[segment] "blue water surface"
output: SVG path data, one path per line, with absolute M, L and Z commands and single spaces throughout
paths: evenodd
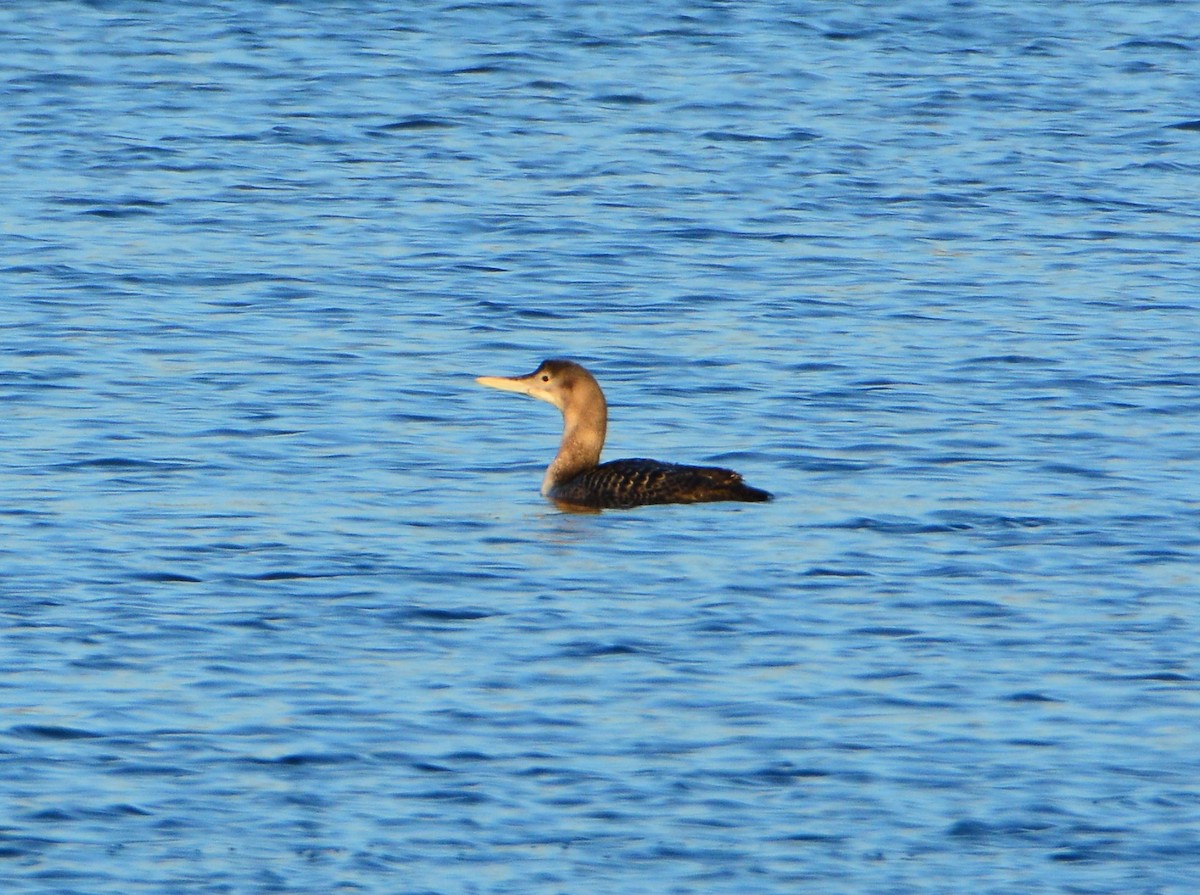
M 0 887 L 18 893 L 836 893 L 1193 893 L 1200 874 L 1200 138 L 1200 3 L 895 3 L 226 3 L 15 3 L 0 9 L 0 403 L 0 665 Z M 473 375 L 528 373 L 545 356 L 574 357 L 595 371 L 610 398 L 610 456 L 728 465 L 778 496 L 774 503 L 654 507 L 586 515 L 560 512 L 537 492 L 560 431 L 554 408 L 475 386 Z

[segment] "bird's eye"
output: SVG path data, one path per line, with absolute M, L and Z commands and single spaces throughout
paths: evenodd
M 541 378 L 543 382 L 548 382 L 550 379 L 549 375 L 544 374 Z

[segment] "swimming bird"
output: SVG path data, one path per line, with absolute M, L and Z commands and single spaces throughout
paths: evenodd
M 589 508 L 626 508 L 649 504 L 686 503 L 721 501 L 770 501 L 770 493 L 745 484 L 740 474 L 725 468 L 682 465 L 639 458 L 599 462 L 607 430 L 607 405 L 601 386 L 586 368 L 570 360 L 552 359 L 544 361 L 532 374 L 515 377 L 481 376 L 475 379 L 481 385 L 527 395 L 553 404 L 562 411 L 564 428 L 559 450 L 547 469 L 541 488 L 542 494 L 563 506 Z

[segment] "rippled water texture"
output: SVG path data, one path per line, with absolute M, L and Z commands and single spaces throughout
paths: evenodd
M 0 9 L 0 303 L 3 466 L 0 470 L 0 890 L 24 893 L 954 893 L 1191 895 L 1200 876 L 1200 617 L 1197 574 L 1200 347 L 1200 5 L 1187 3 L 272 4 L 16 3 Z M 537 494 L 560 424 L 553 407 L 476 387 L 473 375 L 527 373 L 545 356 L 571 356 L 593 368 L 611 399 L 609 456 L 735 466 L 777 501 L 566 515 Z

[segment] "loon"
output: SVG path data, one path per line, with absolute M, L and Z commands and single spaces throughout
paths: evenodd
M 746 485 L 739 474 L 726 468 L 682 465 L 638 458 L 599 462 L 607 430 L 607 403 L 598 382 L 584 367 L 570 360 L 552 359 L 544 361 L 532 374 L 515 377 L 483 376 L 475 378 L 480 385 L 528 395 L 551 403 L 561 410 L 565 426 L 558 453 L 547 469 L 540 492 L 559 505 L 591 509 L 626 508 L 651 504 L 686 503 L 721 501 L 766 501 L 773 498 L 768 492 Z

